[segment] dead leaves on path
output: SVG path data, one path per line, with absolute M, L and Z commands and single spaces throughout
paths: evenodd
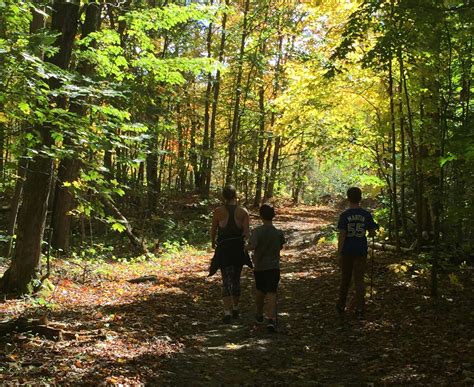
M 287 230 L 290 243 L 283 253 L 279 306 L 278 334 L 270 334 L 254 324 L 252 272 L 243 270 L 241 318 L 229 326 L 221 325 L 220 282 L 218 276 L 206 278 L 210 254 L 189 252 L 167 260 L 129 265 L 119 264 L 104 266 L 101 275 L 83 285 L 67 277 L 53 277 L 56 287 L 48 317 L 51 323 L 78 335 L 72 340 L 52 341 L 27 333 L 18 332 L 0 339 L 0 382 L 75 384 L 228 384 L 261 384 L 265 383 L 302 384 L 363 384 L 372 383 L 471 384 L 474 377 L 474 340 L 472 336 L 472 282 L 466 282 L 464 289 L 444 287 L 445 294 L 437 302 L 430 299 L 422 283 L 411 282 L 409 286 L 395 277 L 387 267 L 399 258 L 387 254 L 377 256 L 374 274 L 375 297 L 368 301 L 367 321 L 357 321 L 350 310 L 344 318 L 339 319 L 334 310 L 339 278 L 333 245 L 327 243 L 311 244 L 312 237 L 322 226 L 335 221 L 336 214 L 328 208 L 297 207 L 279 209 L 279 226 Z M 4 318 L 9 320 L 21 316 L 38 317 L 45 311 L 31 300 L 8 300 L 0 305 Z M 134 283 L 127 281 L 144 275 L 155 275 L 157 280 Z

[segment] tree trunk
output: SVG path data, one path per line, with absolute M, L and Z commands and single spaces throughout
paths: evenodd
M 17 180 L 15 184 L 15 189 L 14 194 L 11 200 L 10 211 L 7 232 L 9 239 L 6 255 L 7 258 L 11 258 L 13 250 L 13 237 L 15 233 L 15 229 L 17 224 L 18 214 L 19 208 L 21 203 L 21 199 L 23 191 L 24 182 L 26 175 L 26 171 L 28 167 L 28 159 L 25 157 L 20 157 L 18 164 Z
M 249 8 L 250 1 L 246 0 L 244 6 L 243 23 L 240 47 L 238 59 L 237 72 L 235 84 L 235 91 L 233 113 L 232 124 L 229 138 L 228 155 L 228 161 L 226 173 L 226 184 L 231 184 L 234 179 L 234 172 L 239 131 L 240 111 L 242 89 L 243 63 L 244 61 L 245 45 L 248 33 L 247 29 Z
M 280 149 L 281 145 L 281 137 L 277 136 L 275 140 L 272 159 L 270 172 L 269 179 L 264 201 L 269 199 L 273 197 L 274 193 L 274 186 L 276 179 L 278 165 Z
M 148 152 L 146 158 L 146 167 L 147 187 L 148 209 L 148 213 L 151 215 L 155 213 L 156 209 L 159 192 L 158 181 L 158 155 L 156 147 L 158 141 L 156 132 L 155 130 L 148 140 Z
M 267 141 L 266 150 L 267 153 L 265 169 L 264 197 L 263 202 L 273 197 L 274 184 L 276 177 L 277 167 L 280 149 L 281 139 L 278 135 L 274 141 L 273 158 L 271 157 L 272 153 L 272 144 L 273 140 L 270 136 Z M 280 25 L 278 25 L 278 51 L 274 75 L 274 84 L 272 96 L 272 100 L 275 100 L 278 95 L 281 88 L 281 75 L 283 67 L 281 62 L 284 60 L 283 53 L 283 47 L 284 37 L 281 31 Z M 273 130 L 276 119 L 276 112 L 272 110 L 270 117 L 270 126 L 269 130 Z
M 262 198 L 263 178 L 263 174 L 266 150 L 264 145 L 265 125 L 265 114 L 264 93 L 263 78 L 262 83 L 259 88 L 259 108 L 260 112 L 259 119 L 258 146 L 257 168 L 256 175 L 256 182 L 254 202 L 255 207 L 259 206 Z
M 11 264 L 0 282 L 0 288 L 7 292 L 27 293 L 30 281 L 35 278 L 40 266 L 41 245 L 43 238 L 50 187 L 54 164 L 52 159 L 43 152 L 43 147 L 49 148 L 53 143 L 51 135 L 52 128 L 47 124 L 36 128 L 39 135 L 38 153 L 33 157 L 28 166 L 24 188 L 22 205 L 19 212 L 16 244 Z M 61 68 L 66 69 L 69 65 L 73 43 L 76 33 L 79 14 L 79 5 L 55 1 L 53 5 L 53 12 L 51 29 L 60 34 L 56 40 L 55 45 L 60 49 L 53 57 L 47 60 Z M 58 81 L 52 81 L 49 86 L 53 89 L 59 87 Z
M 168 141 L 165 137 L 162 141 L 161 146 L 161 153 L 159 167 L 157 183 L 157 190 L 158 196 L 161 192 L 162 188 L 162 183 L 165 166 L 166 156 L 166 151 L 168 147 Z
M 177 125 L 178 147 L 178 156 L 177 160 L 178 174 L 178 187 L 176 187 L 180 192 L 184 193 L 186 189 L 186 177 L 187 173 L 186 169 L 185 150 L 185 133 L 181 115 L 181 106 L 178 102 L 176 111 L 177 117 Z
M 5 126 L 4 124 L 0 122 L 0 173 L 3 177 L 5 176 L 4 165 L 4 160 L 5 138 Z M 1 110 L 4 111 L 3 106 L 0 106 Z
M 391 138 L 392 174 L 392 190 L 391 188 L 392 198 L 393 217 L 394 223 L 395 245 L 398 250 L 400 246 L 399 231 L 399 214 L 397 192 L 397 173 L 396 150 L 396 132 L 395 117 L 393 83 L 393 78 L 392 59 L 390 56 L 389 61 L 389 82 L 388 89 L 389 87 L 390 109 L 390 116 Z
M 407 111 L 407 117 L 408 121 L 407 130 L 409 144 L 411 151 L 411 160 L 412 184 L 415 200 L 416 230 L 416 249 L 418 252 L 422 244 L 422 205 L 421 190 L 418 178 L 418 152 L 415 139 L 413 124 L 413 117 L 412 115 L 410 98 L 408 90 L 406 75 L 404 69 L 404 64 L 403 57 L 399 55 L 399 60 L 400 72 L 402 75 L 403 89 Z
M 54 204 L 52 219 L 52 227 L 53 231 L 51 243 L 53 248 L 62 250 L 67 252 L 69 248 L 71 221 L 71 217 L 70 212 L 74 205 L 74 196 L 68 187 L 63 186 L 65 182 L 71 182 L 77 179 L 80 173 L 81 161 L 77 154 L 72 157 L 67 157 L 61 160 L 58 170 L 57 182 L 55 187 Z M 82 28 L 82 33 L 81 38 L 85 38 L 91 33 L 97 31 L 100 13 L 100 7 L 98 3 L 90 2 L 87 6 L 85 13 L 85 19 Z M 81 117 L 85 116 L 87 111 L 86 105 L 82 99 L 71 102 L 70 111 Z M 85 63 L 80 63 L 77 68 L 78 72 L 83 75 L 89 75 L 92 71 L 92 65 Z M 73 146 L 72 139 L 66 135 L 64 141 L 64 146 Z
M 214 150 L 215 146 L 216 125 L 217 111 L 220 91 L 221 71 L 217 70 L 214 83 L 210 122 L 209 145 L 209 158 L 207 161 L 205 176 L 203 176 L 203 180 L 205 180 L 205 185 L 203 195 L 204 197 L 208 197 L 210 191 Z M 224 13 L 222 21 L 222 25 L 221 38 L 219 48 L 219 61 L 222 62 L 224 57 L 224 53 L 226 40 L 226 35 L 227 13 Z M 225 5 L 229 6 L 229 0 L 225 0 Z
M 204 197 L 208 196 L 208 193 L 206 185 L 207 177 L 210 173 L 209 168 L 211 155 L 210 154 L 210 116 L 211 100 L 213 81 L 212 83 L 213 74 L 208 74 L 207 84 L 205 96 L 204 117 L 204 129 L 202 145 L 202 151 L 200 171 L 201 177 L 199 184 L 199 190 Z M 210 23 L 208 30 L 206 41 L 207 53 L 207 58 L 212 58 L 212 33 L 213 23 Z M 210 5 L 212 6 L 214 0 L 210 0 Z
M 264 172 L 265 176 L 263 186 L 263 191 L 264 193 L 263 200 L 261 201 L 265 202 L 267 198 L 267 194 L 268 190 L 270 176 L 272 152 L 273 148 L 272 147 L 273 141 L 271 136 L 270 136 L 267 141 L 266 146 L 265 167 Z
M 400 166 L 400 206 L 401 224 L 402 228 L 403 236 L 406 239 L 408 235 L 407 219 L 406 200 L 406 154 L 405 133 L 405 129 L 403 109 L 403 89 L 402 85 L 403 79 L 403 72 L 402 74 L 403 66 L 400 69 L 400 77 L 398 87 L 398 112 L 399 116 L 400 136 L 401 157 Z M 399 57 L 401 57 L 401 53 L 399 53 Z
M 191 165 L 193 169 L 193 174 L 191 182 L 191 186 L 193 186 L 195 191 L 202 193 L 203 185 L 202 173 L 203 163 L 199 164 L 198 152 L 199 152 L 196 139 L 198 126 L 198 122 L 191 116 L 190 121 L 191 128 L 190 129 L 190 137 L 189 160 Z M 191 104 L 189 104 L 189 109 L 192 110 L 193 108 Z

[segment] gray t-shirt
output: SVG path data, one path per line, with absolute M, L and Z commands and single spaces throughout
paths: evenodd
M 276 228 L 272 225 L 261 225 L 252 230 L 250 238 L 250 244 L 256 246 L 253 259 L 254 263 L 254 270 L 259 271 L 275 269 L 279 269 L 280 265 L 279 263 L 280 259 L 280 251 L 282 247 L 286 242 L 282 231 Z

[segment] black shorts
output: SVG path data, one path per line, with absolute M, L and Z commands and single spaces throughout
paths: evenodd
M 257 289 L 258 290 L 264 293 L 276 293 L 278 285 L 280 278 L 280 269 L 270 269 L 272 270 L 254 271 L 254 275 Z

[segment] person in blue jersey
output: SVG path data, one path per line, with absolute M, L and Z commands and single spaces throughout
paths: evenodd
M 245 242 L 249 237 L 249 215 L 247 210 L 237 204 L 237 194 L 236 189 L 231 185 L 224 187 L 222 195 L 224 200 L 224 205 L 214 209 L 211 230 L 211 243 L 215 251 L 210 270 L 210 276 L 219 268 L 221 271 L 223 288 L 222 292 L 224 308 L 224 313 L 223 322 L 227 324 L 232 322 L 232 318 L 239 318 L 240 283 L 240 279 L 242 268 L 244 264 L 251 265 L 250 259 L 247 252 L 244 250 Z
M 337 227 L 339 231 L 338 240 L 338 253 L 341 270 L 341 280 L 339 292 L 339 297 L 336 307 L 337 311 L 340 315 L 344 313 L 346 305 L 347 294 L 351 283 L 351 279 L 354 279 L 355 290 L 356 294 L 355 299 L 355 309 L 357 318 L 364 318 L 365 296 L 364 276 L 366 267 L 368 249 L 367 234 L 374 237 L 377 226 L 370 212 L 360 207 L 360 203 L 362 198 L 362 193 L 359 187 L 350 187 L 347 192 L 347 197 L 350 207 L 340 214 Z

